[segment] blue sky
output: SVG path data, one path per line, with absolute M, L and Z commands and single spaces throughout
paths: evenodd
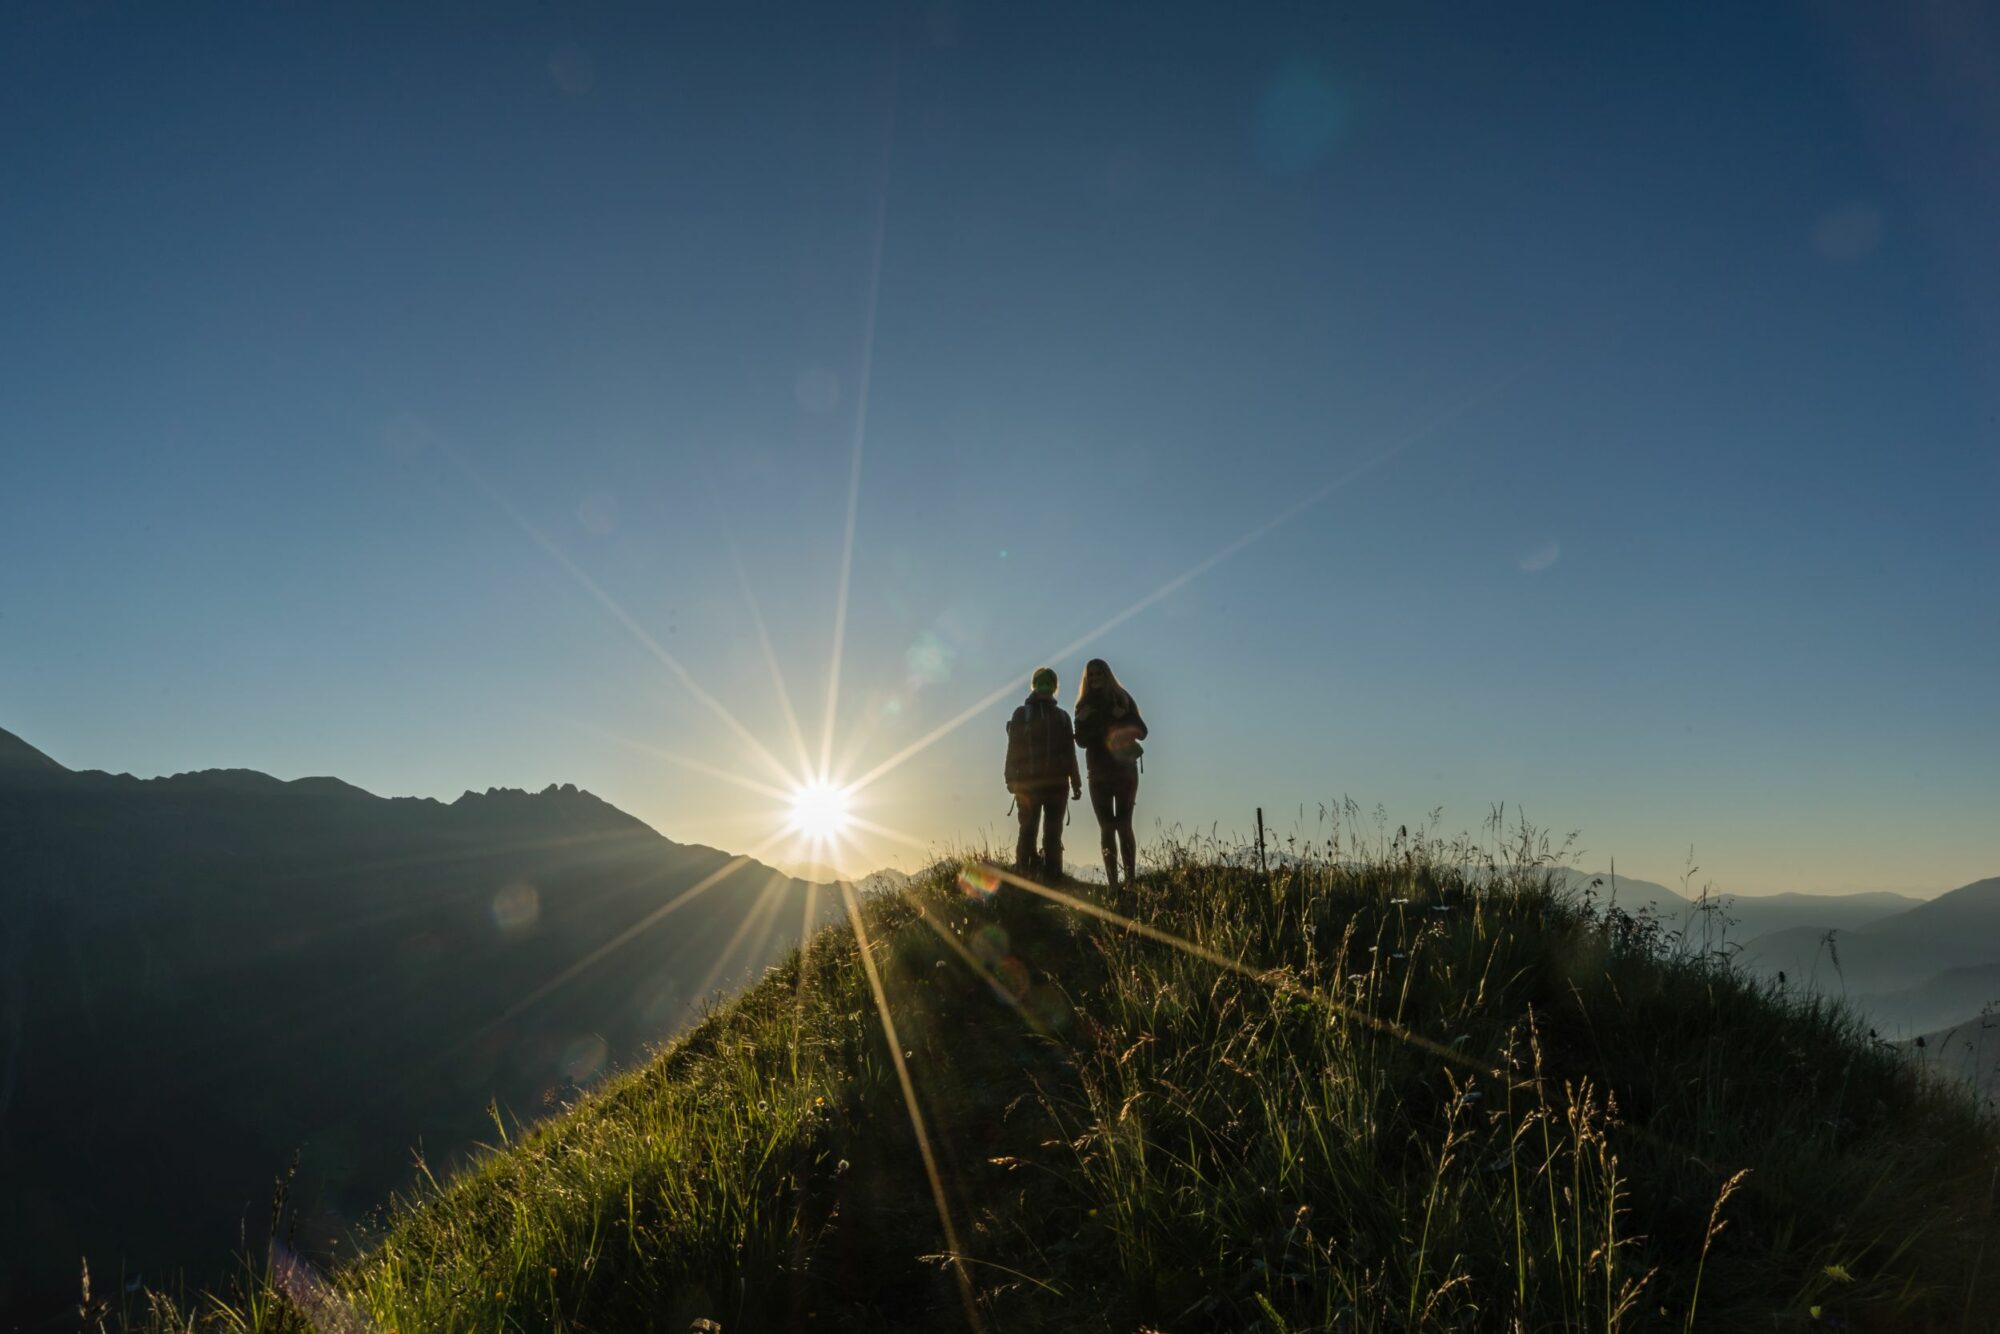
M 14 7 L 0 37 L 0 722 L 72 765 L 153 774 L 224 765 L 343 777 L 392 795 L 577 781 L 679 838 L 747 850 L 771 831 L 775 802 L 659 754 L 764 778 L 739 739 L 630 630 L 636 625 L 774 751 L 792 750 L 731 552 L 739 551 L 813 752 L 818 751 L 859 404 L 867 400 L 836 747 L 865 771 L 1275 517 L 1292 516 L 1058 663 L 1067 690 L 1091 651 L 1110 658 L 1153 722 L 1140 825 L 1242 831 L 1260 804 L 1285 828 L 1334 797 L 1471 827 L 1499 800 L 1583 841 L 1583 862 L 1673 881 L 1690 855 L 1720 888 L 1938 891 L 1997 871 L 2000 307 L 1997 26 L 1963 7 L 1568 7 L 1476 13 L 1459 6 L 940 6 Z M 881 778 L 865 810 L 926 844 L 978 841 L 1004 824 L 1000 727 L 1018 689 Z M 852 870 L 918 853 L 873 836 L 844 858 Z

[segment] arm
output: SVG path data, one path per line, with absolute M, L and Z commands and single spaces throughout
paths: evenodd
M 1078 705 L 1073 736 L 1075 747 L 1087 748 L 1098 741 L 1102 732 L 1102 725 L 1097 716 L 1097 710 L 1087 703 Z
M 1077 748 L 1081 743 L 1076 736 L 1066 715 L 1062 723 L 1070 743 L 1064 748 L 1067 758 L 1068 778 L 1073 797 L 1081 797 L 1082 786 L 1077 757 Z

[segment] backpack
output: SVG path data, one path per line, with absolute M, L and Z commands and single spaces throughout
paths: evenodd
M 1007 725 L 1008 740 L 1004 776 L 1009 789 L 1060 784 L 1067 780 L 1072 741 L 1067 718 L 1054 700 L 1035 698 L 1018 707 Z

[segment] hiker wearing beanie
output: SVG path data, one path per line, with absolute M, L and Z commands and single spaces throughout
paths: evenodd
M 1070 716 L 1056 702 L 1057 675 L 1050 667 L 1039 667 L 1031 677 L 1032 692 L 1008 722 L 1004 782 L 1014 797 L 1019 823 L 1014 865 L 1023 876 L 1041 876 L 1052 883 L 1062 880 L 1062 834 L 1069 799 L 1082 791 Z M 1041 846 L 1039 857 L 1036 848 L 1038 824 Z
M 1093 810 L 1100 824 L 1100 843 L 1108 885 L 1115 891 L 1120 883 L 1119 864 L 1122 855 L 1124 877 L 1128 885 L 1135 872 L 1136 841 L 1132 823 L 1142 745 L 1149 731 L 1132 698 L 1102 659 L 1093 659 L 1085 667 L 1075 706 L 1074 743 L 1085 751 Z

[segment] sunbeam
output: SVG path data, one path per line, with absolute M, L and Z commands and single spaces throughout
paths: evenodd
M 817 917 L 819 884 L 809 879 L 806 883 L 805 905 L 800 936 L 798 974 L 795 988 L 793 1029 L 792 1033 L 793 1059 L 796 1063 L 811 961 L 813 937 Z
M 759 856 L 783 836 L 782 832 L 771 836 L 747 853 L 736 856 L 627 928 L 512 1004 L 488 1025 L 488 1029 L 510 1020 L 591 967 Z
M 858 504 L 872 375 L 880 288 L 887 223 L 888 186 L 886 160 L 883 187 L 878 203 L 864 318 L 864 331 L 850 463 L 842 551 L 838 576 L 834 628 L 817 776 L 822 782 L 829 778 L 837 716 L 858 511 Z
M 872 820 L 850 813 L 847 818 L 847 823 L 853 827 L 865 831 L 904 845 L 920 852 L 929 852 L 935 846 L 906 833 Z
M 744 915 L 743 920 L 718 953 L 712 966 L 689 996 L 697 1002 L 705 1000 L 726 969 L 728 962 L 748 935 L 762 923 L 762 931 L 758 941 L 768 938 L 769 930 L 781 905 L 781 890 L 787 879 L 783 874 L 774 872 Z M 755 959 L 758 951 L 754 948 L 746 955 L 746 959 Z
M 840 885 L 844 906 L 855 936 L 861 963 L 875 1000 L 892 1062 L 896 1071 L 908 1118 L 912 1125 L 969 1325 L 977 1332 L 983 1327 L 926 1124 L 917 1098 L 863 920 L 852 886 L 843 880 Z
M 567 719 L 571 725 L 596 735 L 603 739 L 675 765 L 731 784 L 780 802 L 788 801 L 791 795 L 788 791 L 694 759 L 621 734 L 596 724 Z
M 1081 898 L 1063 893 L 997 865 L 983 861 L 978 864 L 989 873 L 1028 892 L 1171 947 L 1286 995 L 1308 1000 L 1355 1024 L 1384 1033 L 1461 1067 L 1482 1072 L 1491 1068 L 1491 1062 L 1480 1062 L 1459 1051 L 1419 1034 L 1399 1023 L 1356 1009 L 1316 989 L 1300 985 L 1281 972 L 1257 970 L 1237 959 L 1144 922 L 1123 915 Z
M 781 781 L 790 783 L 795 777 L 720 700 L 701 686 L 688 669 L 633 618 L 613 597 L 488 482 L 457 449 L 441 439 L 436 446 L 509 520 L 623 626 L 662 665 L 719 720 L 725 724 Z
M 729 553 L 755 630 L 760 650 L 769 670 L 782 714 L 797 755 L 800 775 L 811 773 L 812 762 L 803 731 L 770 640 L 767 627 L 736 543 L 732 535 L 728 540 Z

